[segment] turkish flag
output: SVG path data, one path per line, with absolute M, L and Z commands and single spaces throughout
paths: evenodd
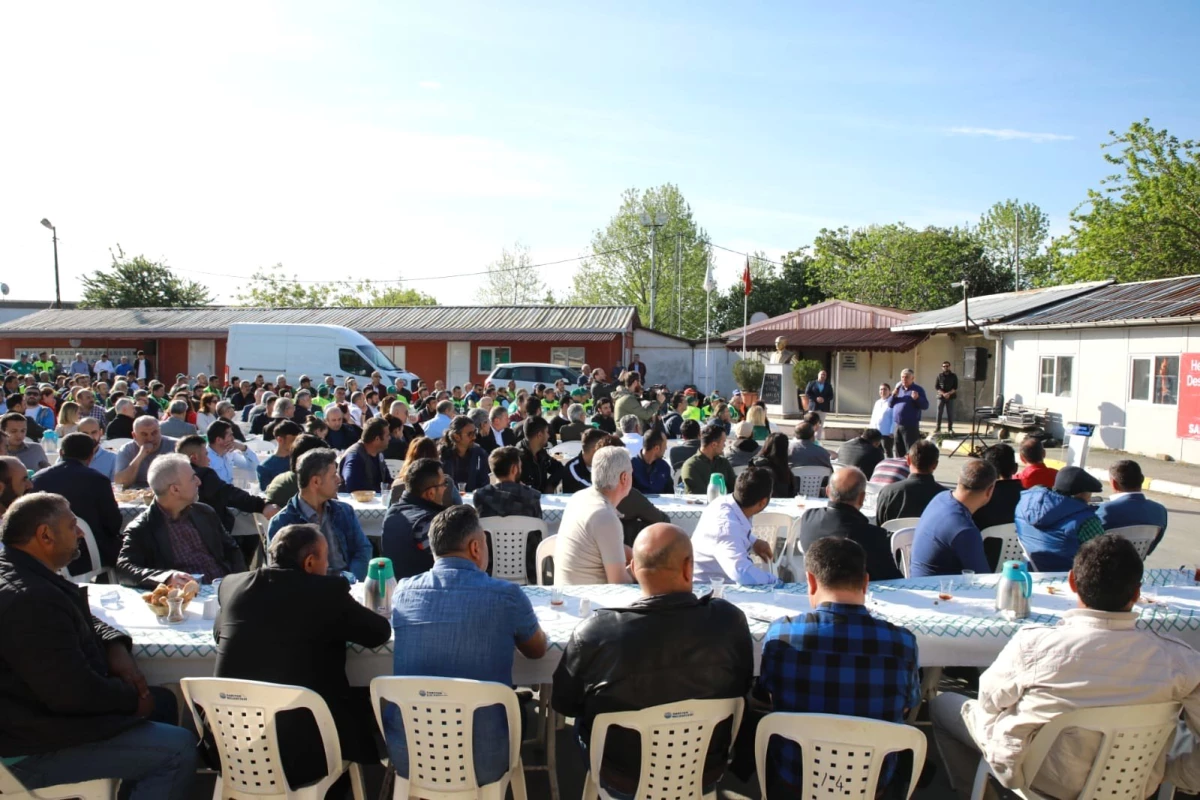
M 747 256 L 743 277 L 744 289 L 744 293 L 747 297 L 752 292 L 752 284 L 749 259 Z

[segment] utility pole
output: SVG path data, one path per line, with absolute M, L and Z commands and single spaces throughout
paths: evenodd
M 57 249 L 57 235 L 56 228 L 48 219 L 42 218 L 41 224 L 52 231 L 54 259 L 55 283 L 56 298 L 54 307 L 58 309 L 62 308 L 59 278 L 59 267 Z
M 1017 199 L 1015 210 L 1015 238 L 1016 242 L 1015 263 L 1015 290 L 1020 292 L 1020 235 L 1021 213 L 1020 201 Z
M 677 233 L 676 252 L 676 286 L 677 308 L 677 335 L 682 336 L 682 272 L 681 268 L 682 260 L 682 232 Z
M 649 328 L 655 329 L 657 279 L 657 231 L 667 223 L 667 215 L 663 212 L 656 212 L 653 218 L 643 212 L 640 218 L 642 226 L 650 229 L 651 241 L 651 269 L 649 315 Z

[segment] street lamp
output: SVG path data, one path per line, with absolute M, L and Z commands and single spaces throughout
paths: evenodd
M 54 259 L 55 281 L 55 289 L 56 295 L 55 308 L 62 308 L 59 277 L 59 270 L 57 248 L 57 235 L 55 226 L 47 219 L 43 217 L 41 224 L 52 231 L 53 237 Z
M 657 238 L 658 230 L 667 224 L 669 217 L 665 212 L 656 212 L 653 217 L 646 213 L 639 215 L 642 226 L 650 229 L 652 258 L 650 284 L 649 328 L 655 329 L 656 296 L 657 288 Z

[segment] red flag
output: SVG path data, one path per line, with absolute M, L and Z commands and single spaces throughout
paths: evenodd
M 749 258 L 747 256 L 743 277 L 744 289 L 744 295 L 748 296 L 752 290 L 752 285 Z

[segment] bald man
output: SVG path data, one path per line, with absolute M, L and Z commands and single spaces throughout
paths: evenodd
M 633 545 L 632 572 L 641 589 L 641 598 L 626 608 L 601 608 L 575 628 L 554 675 L 552 703 L 559 712 L 576 718 L 580 746 L 586 751 L 593 718 L 600 713 L 632 710 L 684 700 L 743 697 L 753 680 L 753 650 L 747 623 L 741 611 L 723 599 L 697 598 L 692 591 L 693 558 L 690 539 L 680 527 L 662 522 L 641 530 Z M 619 729 L 609 730 L 600 781 L 607 789 L 634 794 L 639 772 L 640 745 L 637 736 Z M 712 739 L 703 775 L 706 793 L 723 775 L 731 725 L 721 724 Z

